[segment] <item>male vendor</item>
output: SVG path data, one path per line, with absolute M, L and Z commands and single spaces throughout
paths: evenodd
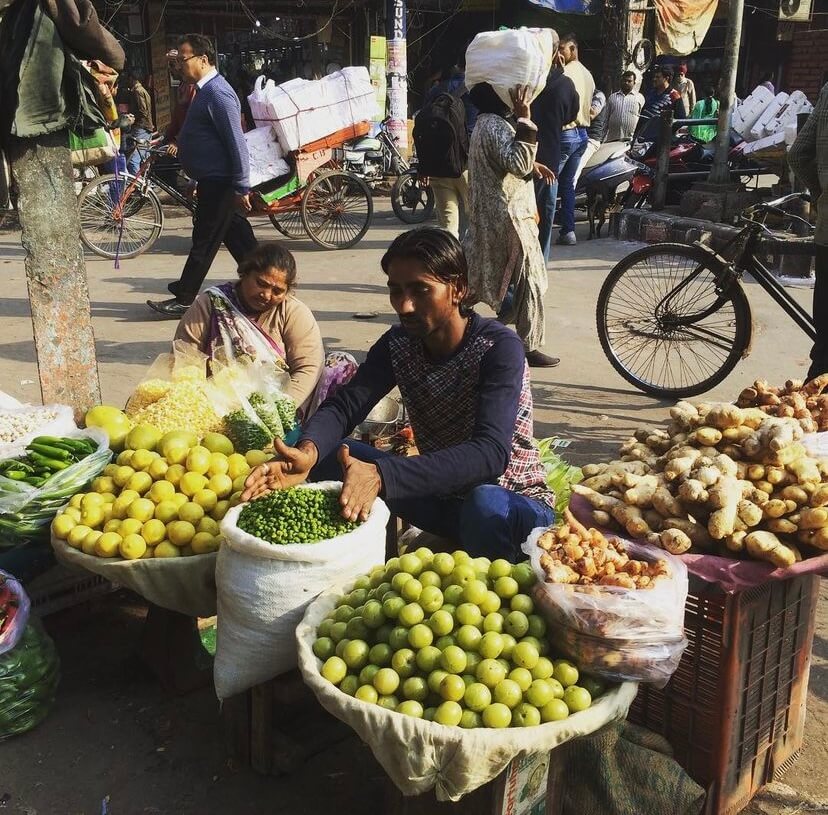
M 295 449 L 276 442 L 280 460 L 256 467 L 247 480 L 244 501 L 274 489 L 291 487 L 305 480 L 342 480 L 342 515 L 350 520 L 366 519 L 376 496 L 381 496 L 394 514 L 420 529 L 453 540 L 472 555 L 522 560 L 520 546 L 533 528 L 552 524 L 554 495 L 546 486 L 544 468 L 533 442 L 533 406 L 523 344 L 515 333 L 494 320 L 483 318 L 463 306 L 467 290 L 467 264 L 461 246 L 451 234 L 433 227 L 406 232 L 395 239 L 380 262 L 387 277 L 391 303 L 401 323 L 384 334 L 372 348 L 352 380 L 324 403 L 308 423 Z M 347 437 L 391 388 L 399 386 L 421 455 L 399 458 Z

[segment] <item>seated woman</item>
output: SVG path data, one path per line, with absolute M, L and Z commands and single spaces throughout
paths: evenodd
M 244 359 L 273 365 L 287 372 L 291 378 L 287 393 L 296 403 L 305 418 L 309 416 L 336 384 L 346 380 L 357 369 L 354 361 L 348 354 L 336 354 L 325 358 L 321 333 L 311 310 L 292 294 L 296 284 L 296 264 L 292 253 L 278 242 L 261 243 L 247 255 L 238 267 L 239 280 L 212 287 L 199 295 L 181 319 L 174 338 L 196 346 L 211 359 L 228 360 Z
M 382 496 L 394 514 L 421 529 L 455 541 L 472 555 L 521 560 L 520 544 L 533 528 L 554 522 L 554 494 L 546 487 L 544 470 L 533 442 L 533 405 L 523 343 L 515 333 L 495 320 L 483 318 L 463 306 L 467 291 L 467 265 L 461 246 L 450 233 L 431 227 L 398 235 L 381 260 L 387 277 L 391 304 L 399 316 L 400 326 L 390 329 L 375 343 L 352 380 L 324 403 L 305 428 L 295 449 L 278 443 L 279 460 L 255 468 L 248 478 L 243 500 L 310 480 L 336 479 L 344 482 L 341 499 L 343 517 L 365 519 L 376 496 Z M 346 437 L 393 386 L 398 386 L 409 414 L 420 456 L 396 457 Z

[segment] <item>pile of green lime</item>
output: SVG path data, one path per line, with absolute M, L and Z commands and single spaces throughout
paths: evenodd
M 320 624 L 313 647 L 323 677 L 354 698 L 404 714 L 451 726 L 500 728 L 532 726 L 565 719 L 571 714 L 587 709 L 605 688 L 598 680 L 580 675 L 577 667 L 567 660 L 550 660 L 544 619 L 536 613 L 529 591 L 536 578 L 529 563 L 512 564 L 505 560 L 473 559 L 465 552 L 435 553 L 423 548 L 392 559 L 356 581 L 351 590 Z

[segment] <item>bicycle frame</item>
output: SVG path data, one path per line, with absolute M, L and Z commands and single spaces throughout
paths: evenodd
M 757 257 L 761 236 L 761 226 L 749 223 L 728 245 L 741 241 L 742 246 L 734 261 L 729 263 L 707 246 L 700 244 L 711 256 L 711 270 L 716 272 L 719 294 L 715 301 L 702 312 L 675 319 L 674 326 L 690 327 L 712 315 L 725 303 L 730 287 L 739 282 L 746 272 L 754 279 L 812 341 L 816 341 L 816 333 L 812 317 L 792 298 L 771 272 Z M 694 281 L 702 268 L 689 275 L 660 301 L 656 308 L 659 313 L 669 309 L 670 300 Z M 790 244 L 779 242 L 779 254 L 802 254 L 801 247 Z M 807 252 L 814 255 L 815 250 Z
M 145 193 L 150 187 L 156 187 L 164 191 L 180 205 L 192 212 L 193 208 L 192 201 L 186 198 L 173 186 L 165 182 L 153 172 L 153 167 L 159 155 L 166 155 L 166 151 L 150 150 L 148 155 L 143 159 L 136 174 L 128 183 L 122 194 L 115 210 L 116 217 L 122 217 L 124 207 L 134 190 L 139 189 Z

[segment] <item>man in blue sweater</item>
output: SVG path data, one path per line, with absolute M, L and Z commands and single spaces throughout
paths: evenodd
M 192 33 L 183 38 L 178 49 L 178 61 L 183 81 L 195 84 L 197 90 L 177 139 L 178 155 L 185 173 L 197 182 L 197 207 L 192 236 L 192 246 L 180 279 L 167 286 L 174 298 L 162 301 L 146 301 L 150 307 L 166 317 L 179 319 L 196 297 L 222 241 L 238 263 L 257 244 L 250 223 L 236 211 L 250 212 L 249 191 L 249 157 L 241 126 L 240 102 L 230 84 L 217 72 L 215 51 L 208 37 Z
M 555 496 L 546 485 L 544 469 L 533 441 L 533 404 L 523 343 L 511 329 L 466 309 L 467 267 L 460 243 L 444 229 L 424 228 L 398 235 L 382 259 L 391 302 L 401 321 L 374 344 L 352 380 L 324 402 L 305 427 L 296 449 L 275 441 L 280 460 L 255 468 L 247 480 L 243 500 L 249 500 L 274 489 L 287 488 L 306 480 L 343 480 L 342 515 L 350 520 L 365 519 L 377 495 L 382 496 L 394 514 L 418 528 L 452 540 L 474 556 L 523 560 L 520 545 L 534 528 L 553 523 Z M 393 386 L 398 386 L 409 415 L 420 455 L 399 458 L 347 437 Z

